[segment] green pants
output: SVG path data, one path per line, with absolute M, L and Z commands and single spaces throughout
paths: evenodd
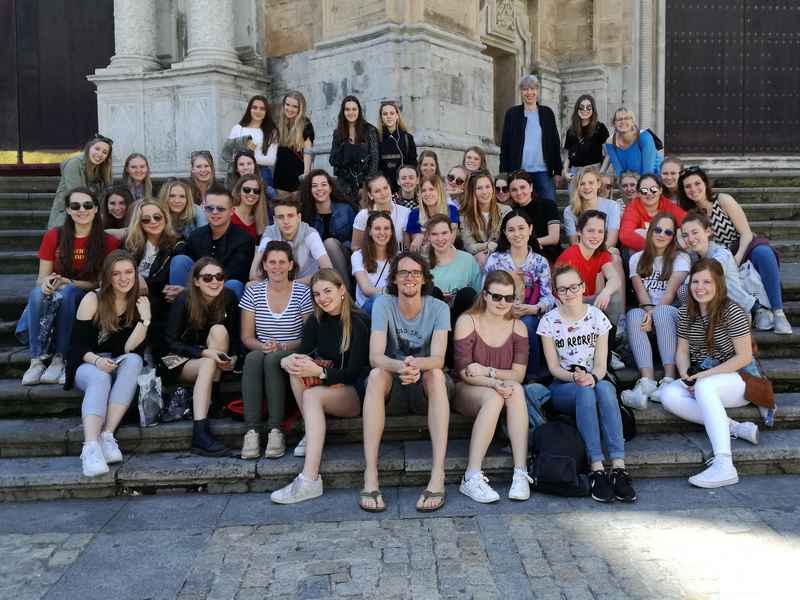
M 291 354 L 291 351 L 275 351 L 271 353 L 265 353 L 260 350 L 253 350 L 248 353 L 244 362 L 242 381 L 242 394 L 244 406 L 244 415 L 246 426 L 260 431 L 261 425 L 261 416 L 262 400 L 266 392 L 268 407 L 268 429 L 279 428 L 285 417 L 285 403 L 291 392 L 288 384 L 289 376 L 281 367 L 280 362 L 283 358 Z

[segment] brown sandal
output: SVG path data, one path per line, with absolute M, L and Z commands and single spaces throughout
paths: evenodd
M 366 512 L 375 513 L 385 512 L 386 508 L 386 503 L 381 491 L 379 489 L 367 492 L 363 490 L 360 493 L 359 507 Z M 364 505 L 362 501 L 369 498 L 375 502 L 375 507 L 368 507 Z M 378 497 L 383 502 L 383 506 L 378 506 Z
M 446 491 L 438 492 L 433 492 L 427 489 L 425 489 L 421 495 L 422 505 L 417 504 L 415 508 L 418 512 L 427 513 L 438 511 L 440 509 L 445 505 L 446 499 Z M 432 507 L 425 507 L 425 502 L 431 498 L 440 498 L 441 502 Z

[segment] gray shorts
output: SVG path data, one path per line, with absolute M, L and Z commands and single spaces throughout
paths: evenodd
M 410 414 L 421 415 L 427 415 L 428 401 L 421 378 L 414 384 L 403 384 L 396 374 L 392 379 L 392 386 L 386 401 L 386 414 L 390 416 L 402 416 Z M 445 382 L 448 401 L 452 402 L 455 391 L 455 385 L 451 377 L 445 371 Z

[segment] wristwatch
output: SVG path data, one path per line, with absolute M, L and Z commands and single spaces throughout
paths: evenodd
M 327 372 L 326 368 L 322 368 L 322 371 L 318 378 L 321 380 L 326 380 L 327 378 Z

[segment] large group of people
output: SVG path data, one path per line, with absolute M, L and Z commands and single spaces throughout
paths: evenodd
M 137 375 L 151 365 L 165 383 L 192 386 L 193 452 L 218 457 L 232 452 L 210 430 L 208 416 L 222 377 L 240 377 L 246 429 L 240 454 L 243 459 L 279 458 L 287 452 L 284 424 L 289 413 L 300 410 L 305 434 L 292 453 L 304 458 L 302 473 L 270 497 L 278 504 L 315 499 L 323 493 L 320 466 L 328 417 L 363 417 L 365 471 L 359 506 L 370 513 L 387 509 L 379 479 L 378 458 L 387 412 L 426 413 L 432 446 L 431 478 L 417 501 L 418 511 L 435 511 L 445 503 L 445 461 L 450 410 L 475 419 L 460 491 L 479 503 L 499 500 L 481 466 L 503 413 L 514 464 L 509 499 L 529 498 L 527 383 L 547 385 L 552 411 L 572 416 L 585 444 L 592 498 L 601 502 L 636 500 L 626 461 L 618 391 L 608 373 L 628 345 L 640 377 L 632 390 L 621 391 L 624 404 L 638 409 L 659 400 L 667 411 L 705 426 L 714 450 L 714 464 L 689 480 L 701 488 L 729 485 L 738 479 L 731 456 L 730 435 L 758 443 L 758 426 L 729 420 L 724 408 L 746 404 L 740 370 L 752 364 L 751 328 L 792 333 L 782 307 L 777 255 L 766 239 L 754 237 L 743 210 L 729 194 L 715 193 L 705 171 L 659 155 L 653 133 L 638 126 L 631 110 L 618 109 L 609 132 L 589 94 L 579 97 L 562 145 L 553 111 L 538 102 L 539 80 L 529 74 L 518 83 L 523 103 L 508 110 L 503 127 L 499 174 L 491 174 L 483 148 L 467 148 L 460 163 L 446 170 L 433 150 L 419 152 L 397 102 L 382 102 L 374 127 L 357 96 L 343 99 L 329 156 L 334 176 L 313 166 L 315 133 L 301 92 L 286 93 L 275 118 L 266 97 L 254 95 L 226 142 L 221 158 L 228 164 L 225 182 L 218 181 L 213 155 L 202 149 L 191 153 L 186 179 L 171 179 L 154 188 L 146 156 L 127 156 L 121 183 L 114 186 L 111 170 L 113 141 L 97 134 L 80 155 L 66 161 L 39 253 L 39 278 L 16 329 L 27 338 L 32 359 L 22 384 L 59 383 L 84 391 L 82 468 L 86 477 L 100 474 L 123 458 L 114 434 L 136 392 Z M 747 260 L 764 283 L 759 301 L 739 273 Z M 556 188 L 569 186 L 570 200 L 562 214 L 556 204 Z

